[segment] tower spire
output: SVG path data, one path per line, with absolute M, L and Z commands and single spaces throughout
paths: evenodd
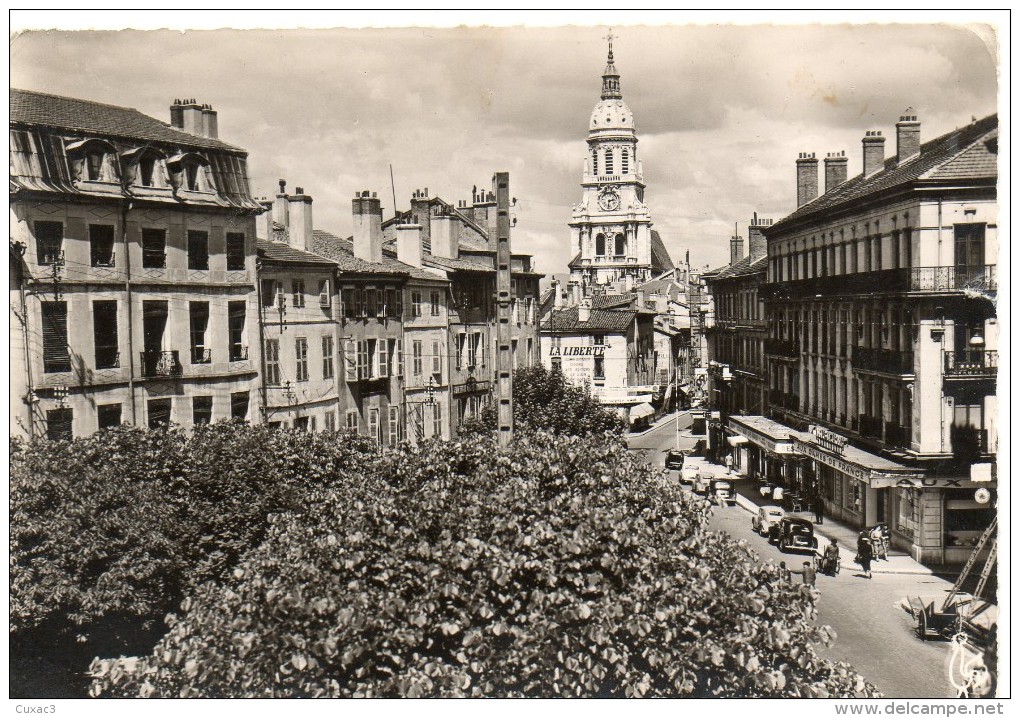
M 604 37 L 608 42 L 608 48 L 607 65 L 603 74 L 603 84 L 601 98 L 602 100 L 623 98 L 620 88 L 619 72 L 615 69 L 612 42 L 615 37 L 610 29 L 609 33 Z

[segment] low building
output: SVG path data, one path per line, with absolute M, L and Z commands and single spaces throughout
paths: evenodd
M 263 209 L 249 193 L 246 151 L 219 139 L 217 113 L 208 105 L 176 100 L 170 108 L 170 125 L 129 108 L 27 91 L 10 90 L 11 329 L 12 431 L 28 437 L 72 438 L 126 422 L 143 427 L 173 422 L 186 426 L 234 417 L 259 421 L 253 398 L 260 360 L 255 275 L 255 218 Z

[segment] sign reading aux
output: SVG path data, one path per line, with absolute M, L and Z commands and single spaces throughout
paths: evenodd
M 842 455 L 845 447 L 848 442 L 848 438 L 829 430 L 818 426 L 811 426 L 811 432 L 815 437 L 818 445 L 838 455 Z
M 550 356 L 604 356 L 608 345 L 598 345 L 594 346 L 574 346 L 560 347 L 554 346 L 550 348 Z

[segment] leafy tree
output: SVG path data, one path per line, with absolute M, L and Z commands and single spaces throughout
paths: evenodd
M 147 657 L 94 661 L 92 695 L 193 697 L 356 696 L 872 696 L 875 690 L 848 666 L 820 659 L 812 645 L 834 639 L 831 629 L 814 625 L 817 591 L 780 582 L 775 566 L 758 564 L 747 544 L 705 529 L 708 504 L 663 481 L 660 474 L 625 449 L 622 439 L 566 437 L 532 433 L 520 435 L 509 449 L 500 449 L 491 435 L 477 435 L 455 442 L 433 442 L 392 453 L 375 466 L 382 488 L 367 500 L 328 490 L 307 511 L 276 516 L 262 545 L 244 557 L 222 583 L 203 583 L 168 620 L 170 631 Z
M 558 369 L 548 369 L 543 364 L 515 370 L 513 379 L 514 413 L 515 429 L 522 431 L 546 431 L 556 434 L 579 436 L 600 435 L 604 433 L 621 434 L 626 428 L 625 422 L 613 412 L 609 411 L 592 395 L 588 388 L 570 384 Z M 494 430 L 497 426 L 497 407 L 490 405 L 483 410 L 478 423 L 464 427 L 465 432 Z

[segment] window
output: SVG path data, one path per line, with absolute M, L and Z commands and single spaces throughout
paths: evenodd
M 281 384 L 281 380 L 280 359 L 279 355 L 280 351 L 279 339 L 266 339 L 265 346 L 266 376 L 267 385 L 272 386 L 277 386 Z
M 331 432 L 336 432 L 336 414 L 331 410 L 329 410 L 324 413 L 324 427 L 326 431 Z
M 401 289 L 397 289 L 395 293 L 396 304 L 395 315 L 398 319 L 403 316 L 403 293 Z
M 213 400 L 213 396 L 195 396 L 193 399 L 193 425 L 210 424 L 212 420 Z
M 344 344 L 345 368 L 345 378 L 347 382 L 354 382 L 358 380 L 359 376 L 358 351 L 358 344 L 353 340 L 349 340 Z
M 105 153 L 99 150 L 95 150 L 86 154 L 85 160 L 86 176 L 89 181 L 103 181 L 103 168 L 105 157 Z
M 470 371 L 474 369 L 476 365 L 478 344 L 476 343 L 477 333 L 472 333 L 470 336 L 466 337 L 467 341 L 467 367 Z
M 246 253 L 245 248 L 245 242 L 246 238 L 244 233 L 236 233 L 228 232 L 226 235 L 226 262 L 228 271 L 242 271 L 246 269 L 245 264 Z
M 411 291 L 412 317 L 417 318 L 422 316 L 422 293 L 417 291 Z
M 142 231 L 142 268 L 166 268 L 166 231 L 161 229 L 144 228 Z
M 388 442 L 390 446 L 395 446 L 399 443 L 400 435 L 400 426 L 399 407 L 395 406 L 389 406 L 388 437 Z
M 346 430 L 357 433 L 359 430 L 359 414 L 357 410 L 349 410 L 346 414 Z
M 533 339 L 529 337 L 527 340 L 526 359 L 527 365 L 529 366 L 533 365 L 534 361 L 533 352 Z
M 613 150 L 608 148 L 605 152 L 605 174 L 609 175 L 613 174 L 614 170 L 614 165 Z
M 60 264 L 62 261 L 63 224 L 59 222 L 43 221 L 34 222 L 37 251 L 37 260 L 40 265 Z
M 378 318 L 384 318 L 387 316 L 386 293 L 382 287 L 376 290 L 376 302 L 374 306 L 374 315 Z
M 228 305 L 228 334 L 230 361 L 242 361 L 248 358 L 247 348 L 244 344 L 244 335 L 246 315 L 246 301 L 230 301 Z
M 396 340 L 394 346 L 394 353 L 396 357 L 397 376 L 401 378 L 404 374 L 404 359 L 402 351 L 402 340 Z
M 358 379 L 365 380 L 371 377 L 369 346 L 369 342 L 360 340 L 357 342 L 358 348 Z
M 308 347 L 307 338 L 300 337 L 295 339 L 296 365 L 296 381 L 301 382 L 308 381 L 309 376 L 308 369 Z
M 341 299 L 343 307 L 343 314 L 345 318 L 352 319 L 356 317 L 355 296 L 355 289 L 351 287 L 344 287 L 341 291 Z
M 200 186 L 199 181 L 199 164 L 194 162 L 190 162 L 185 164 L 184 168 L 185 172 L 186 186 L 188 190 L 195 191 L 199 190 Z
M 512 365 L 514 369 L 519 368 L 518 351 L 518 345 L 519 343 L 517 339 L 512 339 L 511 344 L 511 353 Z
M 430 315 L 436 317 L 440 316 L 441 296 L 439 291 L 432 291 L 430 294 Z
M 188 270 L 209 270 L 209 248 L 208 233 L 204 231 L 189 230 L 187 234 L 188 262 Z
M 114 240 L 114 227 L 110 225 L 89 225 L 90 257 L 92 267 L 115 267 Z
M 282 293 L 279 282 L 271 279 L 263 279 L 261 282 L 261 301 L 263 308 L 269 308 L 277 305 L 277 295 Z
M 292 283 L 293 305 L 296 308 L 305 308 L 305 286 L 303 280 L 294 280 Z
M 385 290 L 386 298 L 386 304 L 387 316 L 391 318 L 399 319 L 400 315 L 398 311 L 397 300 L 399 293 L 395 288 L 388 288 Z
M 606 256 L 606 238 L 604 234 L 600 233 L 596 235 L 595 246 L 595 252 L 596 256 Z
M 606 346 L 605 335 L 603 334 L 594 334 L 592 337 L 594 346 Z
M 117 316 L 117 301 L 94 301 L 93 306 L 94 340 L 95 352 L 95 369 L 115 368 L 120 366 L 119 357 Z
M 44 372 L 49 373 L 70 371 L 71 367 L 67 329 L 67 309 L 66 302 L 57 302 L 45 301 L 41 303 L 42 317 L 42 327 Z
M 191 350 L 191 364 L 206 364 L 211 362 L 211 349 L 207 343 L 207 335 L 210 310 L 208 302 L 189 302 Z
M 455 355 L 456 360 L 455 367 L 458 371 L 463 368 L 463 364 L 466 341 L 466 336 L 463 332 L 457 335 L 457 343 Z
M 118 403 L 116 404 L 99 405 L 97 408 L 98 422 L 98 428 L 101 429 L 117 427 L 121 424 L 122 406 Z
M 441 342 L 435 339 L 432 343 L 432 355 L 431 359 L 432 369 L 432 373 L 438 382 L 442 383 L 442 361 Z
M 147 187 L 152 187 L 154 178 L 155 160 L 153 156 L 149 155 L 142 158 L 139 162 L 139 172 L 141 185 Z
M 968 281 L 984 278 L 985 254 L 985 223 L 980 223 L 954 225 L 956 287 L 964 287 Z
M 304 432 L 308 432 L 310 427 L 309 417 L 299 417 L 295 419 L 295 428 L 299 430 Z
M 442 409 L 441 404 L 437 403 L 432 406 L 432 436 L 438 438 L 442 438 L 443 433 L 442 430 Z
M 148 401 L 148 425 L 150 429 L 154 429 L 160 426 L 164 426 L 170 423 L 172 407 L 172 400 L 168 398 L 164 399 L 153 399 Z
M 73 439 L 73 410 L 68 408 L 54 409 L 47 411 L 47 439 L 53 441 L 64 440 L 69 441 Z
M 377 377 L 384 378 L 389 375 L 389 364 L 388 341 L 385 339 L 381 339 L 376 342 L 376 351 Z
M 365 303 L 365 311 L 364 309 L 365 316 L 377 316 L 377 293 L 375 288 L 368 288 L 364 291 L 366 296 Z
M 601 356 L 594 357 L 594 379 L 599 380 L 605 380 L 605 358 Z
M 368 427 L 368 435 L 372 438 L 378 441 L 380 438 L 379 430 L 380 432 L 379 417 L 379 409 L 375 408 L 369 410 Z
M 334 346 L 332 335 L 323 335 L 321 338 L 323 366 L 323 379 L 332 379 L 334 376 L 334 360 L 333 356 Z
M 412 368 L 412 372 L 413 376 L 418 377 L 422 375 L 423 371 L 422 361 L 423 343 L 419 340 L 414 340 L 412 347 L 412 353 L 413 357 Z
M 231 393 L 231 419 L 247 420 L 249 405 L 249 391 Z
M 629 171 L 629 153 L 627 149 L 623 149 L 621 159 L 621 172 L 626 175 Z
M 331 300 L 330 281 L 326 279 L 324 280 L 320 280 L 319 285 L 319 306 L 323 308 L 327 308 L 331 306 Z
M 595 175 L 599 174 L 598 169 L 598 157 L 597 150 L 593 148 L 592 153 L 592 174 Z

